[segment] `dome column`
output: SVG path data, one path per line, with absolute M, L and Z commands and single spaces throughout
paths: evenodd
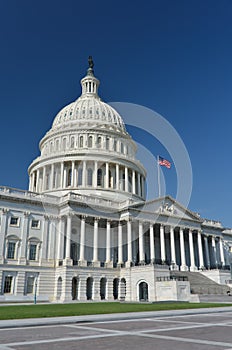
M 116 189 L 119 190 L 119 184 L 120 186 L 119 179 L 119 164 L 116 164 Z
M 53 189 L 54 179 L 54 162 L 51 166 L 51 173 L 50 184 L 49 188 L 50 186 L 50 189 Z
M 64 172 L 64 162 L 61 162 L 60 173 L 60 188 L 63 188 L 63 184 L 64 178 L 63 180 Z
M 97 177 L 98 163 L 96 160 L 94 163 L 93 181 L 93 187 L 96 188 L 97 186 Z
M 44 166 L 43 169 L 43 173 L 42 184 L 42 188 L 44 192 L 46 188 L 46 166 Z
M 135 194 L 136 194 L 135 179 L 135 172 L 133 169 L 132 174 L 132 193 Z
M 138 175 L 138 196 L 141 196 L 141 177 L 139 172 Z
M 109 187 L 109 164 L 110 163 L 106 162 L 105 167 L 106 174 L 105 181 L 105 188 L 108 189 Z
M 129 188 L 128 183 L 128 167 L 125 167 L 125 192 L 128 192 L 129 191 L 128 186 Z
M 75 163 L 76 162 L 72 161 L 72 166 L 71 175 L 72 173 L 71 180 L 71 186 L 74 187 L 75 185 Z

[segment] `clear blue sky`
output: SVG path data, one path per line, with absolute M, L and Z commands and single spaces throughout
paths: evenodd
M 96 76 L 102 81 L 100 93 L 105 101 L 120 101 L 140 104 L 155 110 L 167 119 L 180 134 L 189 152 L 193 169 L 193 189 L 189 209 L 200 212 L 203 217 L 220 220 L 228 227 L 232 226 L 231 203 L 231 182 L 232 116 L 232 2 L 228 0 L 201 0 L 97 1 L 58 0 L 54 1 L 9 0 L 0 2 L 0 105 L 1 135 L 0 139 L 1 157 L 0 185 L 27 189 L 27 167 L 38 154 L 38 142 L 49 128 L 56 114 L 64 105 L 73 100 L 80 94 L 79 80 L 85 74 L 88 54 L 94 56 Z M 165 172 L 168 191 L 172 194 L 175 192 L 173 179 L 175 171 Z M 160 145 L 149 143 L 153 153 L 169 157 L 168 153 Z

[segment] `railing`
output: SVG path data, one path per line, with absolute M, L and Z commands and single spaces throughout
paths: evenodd
M 22 190 L 8 187 L 0 186 L 0 195 L 1 193 L 8 196 L 10 196 L 24 198 L 29 198 L 41 201 L 45 201 L 51 203 L 57 203 L 59 202 L 59 198 L 51 195 L 43 194 L 38 194 L 38 193 L 25 190 Z
M 160 277 L 156 277 L 156 281 L 160 282 L 167 281 L 188 281 L 188 280 L 187 276 L 158 276 Z

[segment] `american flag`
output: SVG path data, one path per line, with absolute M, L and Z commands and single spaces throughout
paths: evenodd
M 164 166 L 169 169 L 171 168 L 171 163 L 167 160 L 159 156 L 158 157 L 158 164 L 162 166 Z

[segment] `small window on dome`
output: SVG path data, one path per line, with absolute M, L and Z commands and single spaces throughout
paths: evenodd
M 100 148 L 101 148 L 102 139 L 101 136 L 98 136 L 97 141 L 97 147 Z
M 83 148 L 83 136 L 80 136 L 79 143 L 79 147 L 82 148 Z
M 71 136 L 70 148 L 74 148 L 74 141 L 75 141 L 73 136 L 72 138 Z
M 114 150 L 116 153 L 117 149 L 117 140 L 114 140 Z
M 83 173 L 82 168 L 79 168 L 78 171 L 78 186 L 82 186 L 82 175 Z
M 99 109 L 97 107 L 96 112 L 96 114 L 99 115 Z
M 89 168 L 87 174 L 87 184 L 88 186 L 92 186 L 92 180 L 93 172 L 91 168 Z
M 88 147 L 91 148 L 92 148 L 93 144 L 93 137 L 91 136 L 89 136 L 88 141 Z
M 109 144 L 110 140 L 108 136 L 106 139 L 106 147 L 107 151 L 109 148 Z

